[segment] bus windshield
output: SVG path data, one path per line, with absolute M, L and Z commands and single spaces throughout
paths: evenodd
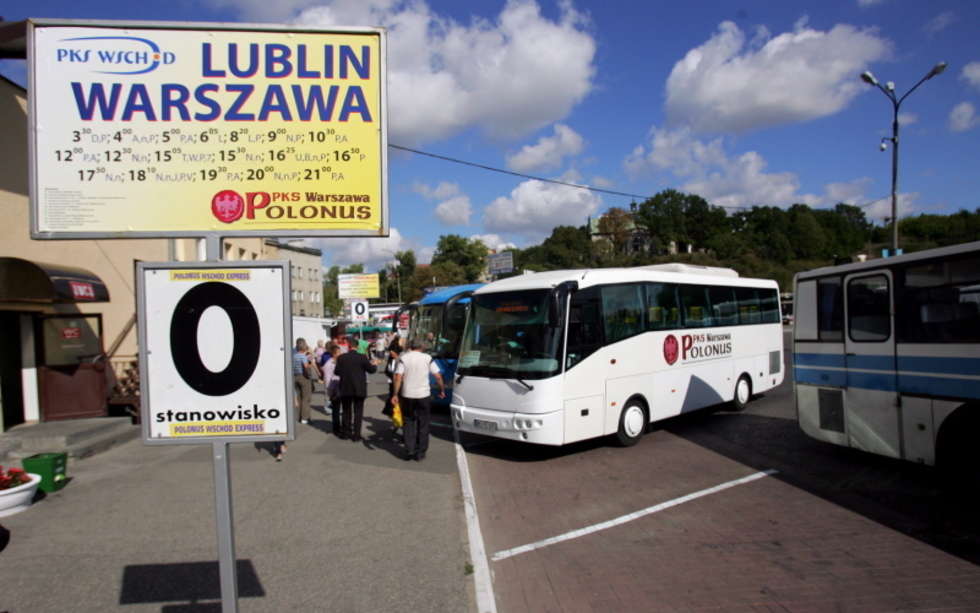
M 410 337 L 422 340 L 425 346 L 425 351 L 432 354 L 437 354 L 442 323 L 444 306 L 440 304 L 420 305 L 412 316 Z
M 523 291 L 472 295 L 470 311 L 460 351 L 458 374 L 499 378 L 540 379 L 559 373 L 562 330 L 558 324 L 549 320 L 550 291 L 542 289 Z

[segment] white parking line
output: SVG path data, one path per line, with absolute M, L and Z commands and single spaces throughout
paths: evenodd
M 468 464 L 464 450 L 459 441 L 458 431 L 453 427 L 456 457 L 461 483 L 464 507 L 470 546 L 471 562 L 473 566 L 477 606 L 479 613 L 497 613 L 490 570 L 477 512 L 475 499 L 468 469 Z
M 561 542 L 583 536 L 626 523 L 647 515 L 658 512 L 677 505 L 774 474 L 779 471 L 770 469 L 699 491 L 662 503 L 610 520 L 572 531 L 533 543 L 495 553 L 491 559 L 497 561 L 538 549 Z

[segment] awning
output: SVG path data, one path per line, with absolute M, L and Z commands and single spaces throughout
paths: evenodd
M 109 292 L 100 277 L 84 269 L 60 265 L 30 261 L 18 258 L 0 257 L 0 302 L 69 303 L 92 302 L 109 302 Z

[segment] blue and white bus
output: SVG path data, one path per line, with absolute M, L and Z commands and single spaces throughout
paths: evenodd
M 815 269 L 795 276 L 794 387 L 800 428 L 815 439 L 878 454 L 951 469 L 971 465 L 974 472 L 980 471 L 980 446 L 975 439 L 980 430 L 980 241 L 888 258 Z
M 454 426 L 460 430 L 543 445 L 560 445 L 605 435 L 615 435 L 622 446 L 636 443 L 652 422 L 727 401 L 739 410 L 755 395 L 779 385 L 783 379 L 783 339 L 777 284 L 774 280 L 742 278 L 734 270 L 675 264 L 628 268 L 552 271 L 508 278 L 487 285 L 473 293 L 461 347 L 451 411 Z
M 433 402 L 435 406 L 448 407 L 451 397 L 459 350 L 459 345 L 465 323 L 467 305 L 473 292 L 484 284 L 468 284 L 440 288 L 428 294 L 415 303 L 411 311 L 408 335 L 408 339 L 420 338 L 441 372 L 446 388 L 445 399 L 438 398 L 438 387 L 433 377 L 431 382 L 433 393 Z

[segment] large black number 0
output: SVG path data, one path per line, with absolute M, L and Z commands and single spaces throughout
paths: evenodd
M 194 287 L 183 296 L 177 304 L 172 317 L 170 331 L 170 344 L 173 361 L 177 371 L 187 384 L 200 393 L 212 396 L 225 396 L 241 388 L 251 377 L 257 365 L 260 351 L 260 332 L 258 319 L 252 304 L 240 290 L 227 283 L 208 282 Z M 231 360 L 223 371 L 217 373 L 208 369 L 202 362 L 198 342 L 198 327 L 204 311 L 213 306 L 222 308 L 228 316 L 232 325 L 233 345 Z

